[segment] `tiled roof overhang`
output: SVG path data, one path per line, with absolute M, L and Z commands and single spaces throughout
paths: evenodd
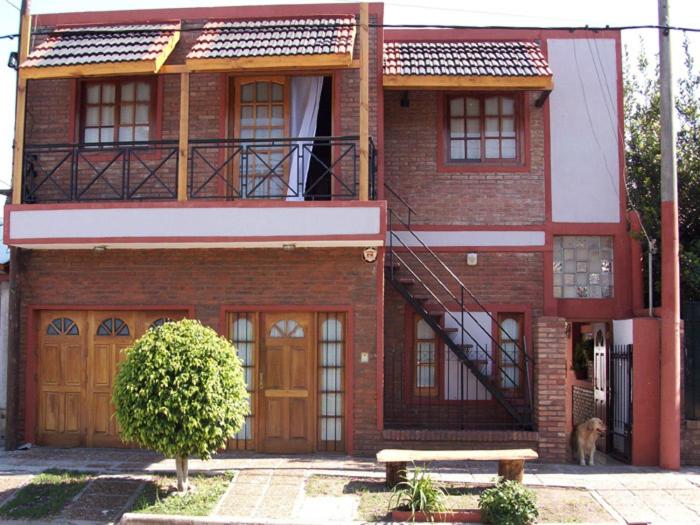
M 388 88 L 421 88 L 512 89 L 551 90 L 553 86 L 552 73 L 538 44 L 534 42 L 482 41 L 470 42 L 458 41 L 427 42 L 423 41 L 385 42 L 383 64 L 384 86 Z
M 208 23 L 188 54 L 186 62 L 190 70 L 228 70 L 335 67 L 347 67 L 351 65 L 356 32 L 355 16 L 323 18 L 274 19 L 239 21 L 220 21 Z
M 157 73 L 174 48 L 180 37 L 180 22 L 163 24 L 119 25 L 61 28 L 54 31 L 42 42 L 31 51 L 27 58 L 20 66 L 21 73 L 27 78 L 56 78 L 109 75 L 114 74 Z

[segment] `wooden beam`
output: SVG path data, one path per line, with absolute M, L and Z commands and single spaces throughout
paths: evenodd
M 360 32 L 359 36 L 360 52 L 360 87 L 359 100 L 360 104 L 359 111 L 359 164 L 359 200 L 364 201 L 369 200 L 369 29 L 368 25 L 369 21 L 369 10 L 367 2 L 360 2 Z
M 180 74 L 189 71 L 189 68 L 184 64 L 168 64 L 161 67 L 158 72 L 160 74 Z
M 156 60 L 143 60 L 139 61 L 108 63 L 96 63 L 65 66 L 43 67 L 23 67 L 19 69 L 22 76 L 27 79 L 68 78 L 98 76 L 108 76 L 138 74 L 152 74 L 157 72 L 157 64 Z
M 467 89 L 492 90 L 553 90 L 553 80 L 551 76 L 524 77 L 478 76 L 451 76 L 429 75 L 384 75 L 383 80 L 384 88 L 393 89 Z
M 544 90 L 535 101 L 535 105 L 538 109 L 539 108 L 543 107 L 546 101 L 551 93 L 551 90 Z
M 27 79 L 18 73 L 16 98 L 15 125 L 13 147 L 12 200 L 12 204 L 21 204 L 23 189 L 22 179 L 23 171 L 23 158 L 25 131 L 26 101 Z M 24 2 L 20 25 L 19 48 L 18 59 L 20 64 L 25 60 L 29 51 L 31 32 L 31 16 L 25 6 L 27 2 Z
M 177 195 L 178 201 L 183 201 L 187 200 L 187 183 L 188 161 L 189 133 L 189 104 L 190 72 L 184 72 L 180 74 L 180 109 L 179 132 L 178 168 L 177 185 Z
M 259 70 L 302 69 L 341 68 L 350 68 L 353 64 L 352 53 L 335 53 L 331 54 L 272 56 L 206 59 L 207 58 L 187 59 L 186 64 L 191 71 L 232 71 Z

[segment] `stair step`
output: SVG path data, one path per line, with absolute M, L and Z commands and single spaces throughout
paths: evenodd
M 450 334 L 456 333 L 460 330 L 458 328 L 454 327 L 446 327 L 442 329 L 445 333 Z
M 399 283 L 405 286 L 411 286 L 415 284 L 416 282 L 414 278 L 408 277 L 400 277 L 396 279 Z

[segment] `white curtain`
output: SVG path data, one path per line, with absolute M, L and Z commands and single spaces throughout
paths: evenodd
M 316 133 L 316 127 L 323 81 L 323 77 L 314 77 L 300 76 L 291 78 L 290 130 L 292 138 L 303 137 L 314 137 Z M 299 156 L 303 151 L 303 158 L 296 157 L 291 163 L 287 201 L 304 201 L 303 193 L 307 180 L 310 162 L 310 151 L 304 151 L 304 146 L 314 144 L 309 141 L 297 142 Z

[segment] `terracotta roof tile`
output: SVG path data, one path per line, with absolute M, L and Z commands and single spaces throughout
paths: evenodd
M 352 53 L 355 35 L 355 19 L 353 15 L 334 18 L 315 18 L 237 21 L 221 21 L 208 23 L 188 54 L 187 59 L 239 58 L 248 57 L 332 54 L 345 54 Z
M 538 44 L 530 42 L 417 42 L 385 42 L 383 63 L 384 75 L 477 76 L 552 76 L 551 71 Z
M 46 67 L 153 60 L 157 59 L 170 44 L 180 26 L 178 22 L 177 24 L 120 25 L 63 28 L 56 30 L 30 52 L 22 67 Z

